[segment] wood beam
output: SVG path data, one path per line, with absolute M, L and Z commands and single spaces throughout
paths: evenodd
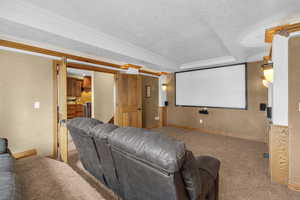
M 159 76 L 162 74 L 159 72 L 154 72 L 141 69 L 138 71 L 141 73 L 151 74 L 152 75 Z
M 278 26 L 267 29 L 266 28 L 265 35 L 265 42 L 268 43 L 272 43 L 274 35 L 280 31 L 284 30 L 284 27 L 285 29 L 288 25 L 286 24 L 284 25 Z
M 66 58 L 80 61 L 85 62 L 102 65 L 111 67 L 116 68 L 121 68 L 121 65 L 119 65 L 103 61 L 83 57 L 65 53 L 60 52 L 46 49 L 29 45 L 24 44 L 10 41 L 4 40 L 0 40 L 0 45 L 6 47 L 18 49 L 32 52 L 39 53 L 52 56 L 61 57 L 66 57 Z
M 124 64 L 126 65 L 122 65 L 121 68 L 124 69 L 132 68 L 137 69 L 141 69 L 142 67 L 137 65 L 129 64 Z
M 143 70 L 141 66 L 139 66 L 131 64 L 120 65 L 112 63 L 94 59 L 78 56 L 71 54 L 56 51 L 38 47 L 20 43 L 10 41 L 6 40 L 1 40 L 0 38 L 0 46 L 22 50 L 32 52 L 53 56 L 75 60 L 88 63 L 106 66 L 118 69 L 128 69 L 129 67 L 137 69 L 139 69 L 140 72 L 152 75 L 160 76 L 160 72 L 152 72 L 147 70 Z M 112 70 L 104 68 L 88 66 L 89 65 L 81 65 L 87 70 L 99 71 L 99 69 L 103 70 L 100 72 L 116 73 L 112 68 Z M 80 69 L 78 64 L 72 63 L 73 64 L 69 67 Z
M 295 32 L 300 31 L 300 23 L 296 23 L 294 24 L 286 24 L 274 27 L 267 29 L 266 28 L 265 35 L 265 42 L 268 43 L 272 43 L 274 35 L 278 33 L 280 33 L 284 35 L 289 35 L 287 34 Z

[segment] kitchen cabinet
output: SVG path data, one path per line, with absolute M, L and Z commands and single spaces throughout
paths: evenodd
M 67 79 L 67 96 L 72 97 L 79 97 L 81 96 L 82 86 L 83 81 L 80 79 L 69 77 Z
M 70 119 L 77 117 L 84 117 L 84 108 L 82 104 L 68 104 L 67 107 L 67 118 Z

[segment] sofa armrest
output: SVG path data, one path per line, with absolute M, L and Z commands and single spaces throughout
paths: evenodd
M 7 153 L 8 153 L 8 142 L 6 138 L 0 138 L 0 154 Z
M 209 156 L 197 156 L 196 159 L 197 165 L 200 170 L 203 170 L 207 172 L 215 179 L 217 178 L 220 168 L 220 161 L 217 159 L 213 157 Z

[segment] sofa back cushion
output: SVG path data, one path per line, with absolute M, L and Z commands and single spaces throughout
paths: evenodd
M 68 128 L 79 155 L 79 159 L 80 159 L 85 169 L 88 171 L 97 178 L 104 183 L 103 175 L 103 171 L 100 164 L 100 160 L 91 134 L 91 131 L 93 127 L 99 124 L 103 123 L 95 119 L 85 118 L 73 118 L 75 119 L 68 120 L 67 125 Z
M 120 128 L 114 130 L 108 140 L 110 144 L 121 151 L 128 153 L 136 157 L 136 158 L 153 166 L 169 173 L 173 173 L 181 168 L 182 164 L 184 160 L 185 152 L 185 144 L 182 142 L 169 137 L 162 134 L 150 131 L 143 129 L 128 127 Z
M 125 200 L 141 200 L 139 199 L 147 200 L 170 199 L 174 200 L 179 199 L 187 199 L 187 196 L 181 175 L 179 171 L 182 165 L 185 153 L 185 147 L 183 143 L 172 139 L 161 134 L 141 129 L 125 127 L 127 128 L 116 128 L 108 138 L 108 142 L 111 146 L 113 158 L 115 165 L 118 178 L 120 185 L 120 191 L 121 197 Z

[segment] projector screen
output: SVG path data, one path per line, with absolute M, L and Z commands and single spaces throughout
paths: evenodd
M 247 109 L 247 73 L 246 64 L 238 64 L 234 65 L 224 66 L 218 67 L 201 69 L 178 72 L 175 73 L 175 101 L 176 106 L 191 106 L 223 108 L 240 109 Z

